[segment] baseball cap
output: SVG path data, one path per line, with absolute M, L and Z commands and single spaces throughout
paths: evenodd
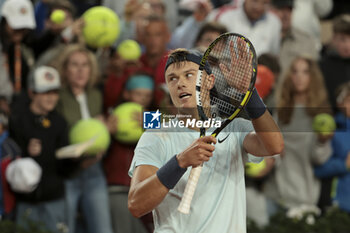
M 294 4 L 294 0 L 272 0 L 272 5 L 276 7 L 276 8 L 289 7 L 293 8 Z
M 154 89 L 154 85 L 153 80 L 150 76 L 141 74 L 137 74 L 132 76 L 127 80 L 125 88 L 128 90 L 132 90 L 140 88 L 152 90 Z
M 261 98 L 264 98 L 269 95 L 271 91 L 274 84 L 275 79 L 274 75 L 271 70 L 267 67 L 263 65 L 258 65 L 257 70 L 257 77 L 256 81 L 255 86 Z
M 41 66 L 37 68 L 36 68 L 32 77 L 30 84 L 30 89 L 35 92 L 38 93 L 44 93 L 52 90 L 56 90 L 60 88 L 61 85 L 59 73 L 58 74 L 57 70 L 52 67 L 46 66 Z
M 42 170 L 39 164 L 33 159 L 29 157 L 24 158 L 20 158 L 13 161 L 9 164 L 6 170 L 6 178 L 10 185 L 12 190 L 16 192 L 26 193 L 33 192 L 38 185 L 41 179 Z
M 36 25 L 32 3 L 28 0 L 6 0 L 3 4 L 2 6 L 1 13 L 3 17 L 5 17 L 6 20 L 10 27 L 14 29 L 25 29 L 23 28 L 33 29 L 37 26 Z

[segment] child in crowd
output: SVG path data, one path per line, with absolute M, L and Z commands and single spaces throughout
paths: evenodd
M 110 149 L 107 156 L 104 161 L 104 168 L 109 188 L 110 211 L 111 209 L 112 222 L 114 233 L 126 233 L 139 232 L 137 233 L 147 232 L 144 226 L 140 220 L 132 216 L 128 209 L 127 205 L 128 193 L 131 179 L 128 175 L 128 171 L 133 157 L 135 147 L 137 142 L 130 144 L 126 144 L 115 139 L 112 142 Z M 126 81 L 125 88 L 123 92 L 123 98 L 125 101 L 138 103 L 142 106 L 144 110 L 148 109 L 150 106 L 152 101 L 154 86 L 153 78 L 149 76 L 141 74 L 134 74 Z M 142 124 L 142 117 L 139 113 L 135 118 L 140 122 L 140 127 Z M 116 127 L 115 131 L 118 130 Z
M 19 225 L 26 226 L 26 219 L 37 222 L 42 222 L 47 229 L 53 232 L 61 232 L 66 223 L 66 214 L 64 198 L 64 184 L 63 177 L 59 174 L 63 174 L 63 164 L 55 158 L 55 151 L 59 148 L 68 145 L 67 130 L 67 125 L 63 118 L 54 110 L 59 98 L 60 78 L 58 73 L 53 67 L 41 66 L 34 71 L 34 76 L 30 83 L 29 96 L 31 100 L 30 105 L 25 107 L 20 113 L 11 115 L 10 122 L 10 134 L 19 145 L 23 152 L 21 156 L 31 158 L 38 164 L 41 171 L 41 177 L 35 176 L 39 183 L 36 187 L 22 187 L 25 183 L 20 184 L 12 183 L 19 181 L 15 179 L 9 179 L 12 188 L 16 187 L 17 208 L 16 217 L 16 221 Z M 13 170 L 16 173 L 27 172 L 21 169 L 22 165 Z M 23 176 L 22 179 L 30 179 Z M 20 176 L 21 174 L 13 174 Z
M 327 162 L 322 165 L 315 168 L 315 173 L 317 177 L 323 178 L 334 177 L 335 175 L 338 179 L 336 190 L 336 194 L 334 198 L 334 202 L 338 205 L 340 209 L 350 214 L 350 146 L 349 142 L 350 138 L 350 82 L 347 82 L 339 87 L 336 97 L 337 104 L 340 111 L 336 114 L 337 129 L 332 140 L 332 144 L 333 152 L 331 158 Z
M 306 57 L 301 57 L 296 58 L 292 63 L 284 79 L 278 94 L 277 103 L 277 113 L 278 123 L 283 135 L 285 143 L 284 151 L 276 162 L 274 171 L 268 178 L 264 187 L 265 193 L 268 198 L 268 210 L 270 215 L 276 213 L 279 208 L 287 209 L 304 204 L 309 205 L 316 205 L 320 194 L 321 183 L 314 174 L 312 166 L 324 163 L 329 157 L 331 152 L 331 147 L 327 140 L 313 133 L 312 126 L 313 119 L 317 114 L 330 111 L 329 105 L 327 99 L 327 93 L 323 81 L 322 75 L 315 61 Z

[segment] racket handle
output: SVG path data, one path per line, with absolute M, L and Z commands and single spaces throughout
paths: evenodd
M 178 211 L 184 214 L 189 214 L 192 200 L 199 178 L 202 168 L 202 166 L 198 166 L 196 167 L 191 169 L 190 175 L 184 191 L 184 193 L 178 208 Z

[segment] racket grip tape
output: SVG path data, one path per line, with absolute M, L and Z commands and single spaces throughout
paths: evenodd
M 194 168 L 192 168 L 192 169 L 187 183 L 185 188 L 184 193 L 179 206 L 178 209 L 178 211 L 184 214 L 189 214 L 192 200 L 193 196 L 195 192 L 196 188 L 200 175 L 202 168 L 202 166 L 198 166 Z

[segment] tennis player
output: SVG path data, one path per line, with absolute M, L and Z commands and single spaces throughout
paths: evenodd
M 193 128 L 166 130 L 157 132 L 146 131 L 142 136 L 135 150 L 135 154 L 129 172 L 132 178 L 128 201 L 129 210 L 136 217 L 140 217 L 153 210 L 155 233 L 175 232 L 188 233 L 210 232 L 217 233 L 246 233 L 246 209 L 244 167 L 244 162 L 261 162 L 263 156 L 270 156 L 282 153 L 284 145 L 283 139 L 278 127 L 255 90 L 246 107 L 247 112 L 252 120 L 251 121 L 240 118 L 233 120 L 217 138 L 208 135 L 199 139 L 199 129 Z M 173 103 L 180 113 L 182 109 L 196 109 L 195 84 L 201 56 L 193 52 L 182 49 L 178 49 L 169 54 L 165 70 L 165 78 Z M 198 166 L 203 163 L 203 169 L 192 201 L 190 214 L 186 215 L 176 211 L 182 197 L 190 172 L 189 168 Z M 207 132 L 211 132 L 215 129 L 207 129 Z

